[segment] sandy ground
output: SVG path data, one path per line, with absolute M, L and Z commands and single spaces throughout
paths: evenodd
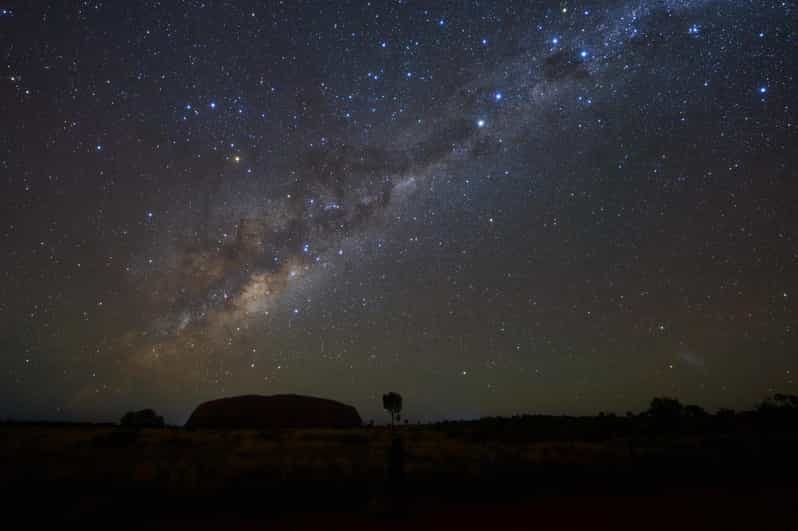
M 220 514 L 210 520 L 198 521 L 171 520 L 167 522 L 153 523 L 157 529 L 228 530 L 271 530 L 276 531 L 306 529 L 326 530 L 333 529 L 352 530 L 438 530 L 479 529 L 493 531 L 532 530 L 663 530 L 674 531 L 697 530 L 798 530 L 798 490 L 767 490 L 747 494 L 700 491 L 676 493 L 659 496 L 572 496 L 538 497 L 518 504 L 451 505 L 434 508 L 418 508 L 405 517 L 392 517 L 371 513 L 330 512 L 288 515 L 275 520 L 240 520 L 233 514 Z

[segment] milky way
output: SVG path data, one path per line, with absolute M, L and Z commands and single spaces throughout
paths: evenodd
M 272 6 L 243 2 L 181 2 L 169 5 L 6 6 L 0 22 L 5 63 L 2 111 L 11 127 L 2 137 L 6 212 L 3 223 L 9 265 L 3 279 L 5 411 L 10 416 L 113 418 L 133 407 L 154 407 L 178 423 L 199 400 L 238 393 L 299 392 L 348 400 L 369 416 L 379 415 L 379 395 L 390 388 L 404 393 L 411 418 L 442 418 L 537 411 L 575 413 L 639 408 L 654 393 L 678 396 L 711 406 L 744 406 L 770 392 L 794 390 L 796 261 L 795 169 L 796 37 L 792 2 L 683 1 L 426 4 L 409 2 Z

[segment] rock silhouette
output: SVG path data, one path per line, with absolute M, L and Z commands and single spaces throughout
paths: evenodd
M 245 395 L 214 400 L 202 403 L 194 411 L 185 426 L 190 428 L 241 429 L 308 428 L 348 428 L 361 426 L 362 422 L 360 415 L 354 407 L 327 399 L 297 395 L 275 395 L 271 396 Z

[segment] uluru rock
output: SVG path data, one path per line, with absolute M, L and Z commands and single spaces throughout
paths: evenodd
M 355 407 L 331 400 L 307 396 L 293 395 L 275 395 L 271 396 L 246 395 L 214 400 L 202 403 L 193 412 L 186 424 L 188 428 L 237 429 L 311 428 L 348 428 L 361 426 L 362 420 Z

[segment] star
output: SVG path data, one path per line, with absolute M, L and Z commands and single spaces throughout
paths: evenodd
M 487 1 L 449 4 L 396 2 L 284 2 L 268 12 L 230 2 L 147 2 L 141 13 L 122 2 L 83 2 L 74 14 L 64 2 L 31 2 L 24 14 L 15 1 L 0 2 L 4 50 L 1 172 L 4 176 L 0 302 L 9 359 L 0 373 L 14 400 L 0 403 L 0 417 L 47 418 L 62 404 L 59 420 L 117 421 L 131 404 L 154 408 L 179 423 L 203 400 L 252 392 L 302 392 L 350 402 L 367 418 L 382 413 L 379 395 L 395 387 L 407 400 L 407 409 L 436 417 L 533 412 L 579 415 L 610 407 L 637 409 L 651 395 L 695 399 L 710 408 L 754 406 L 768 392 L 792 392 L 784 374 L 796 336 L 791 265 L 795 260 L 794 168 L 798 167 L 792 87 L 794 54 L 791 2 L 621 1 L 610 3 Z M 757 379 L 746 378 L 753 344 L 762 346 Z M 436 384 L 452 395 L 435 402 Z

